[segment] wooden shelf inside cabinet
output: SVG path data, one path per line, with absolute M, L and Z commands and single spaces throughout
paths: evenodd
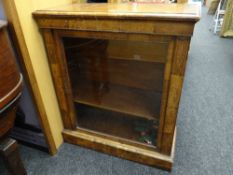
M 132 115 L 151 120 L 159 119 L 164 70 L 164 63 L 148 62 L 136 60 L 126 60 L 109 58 L 99 47 L 94 55 L 95 50 L 91 53 L 85 52 L 81 49 L 77 50 L 72 50 L 72 52 L 67 52 L 68 65 L 73 94 L 75 102 L 116 112 Z
M 97 81 L 107 83 L 116 84 L 129 87 L 134 88 L 142 89 L 148 91 L 153 91 L 162 92 L 162 89 L 165 63 L 148 62 L 135 60 L 124 60 L 105 57 L 102 55 L 89 55 L 85 54 L 85 56 L 80 54 L 75 56 L 67 56 L 69 60 L 68 62 L 69 72 L 71 79 L 71 81 L 75 89 L 76 84 L 81 84 L 84 80 L 93 81 Z
M 75 102 L 95 107 L 99 108 L 113 111 L 117 112 L 136 116 L 148 119 L 153 120 L 159 117 L 161 94 L 160 92 L 156 92 L 148 91 L 140 89 L 123 86 L 119 85 L 102 83 L 97 83 L 93 85 L 94 82 L 84 82 L 83 80 L 81 84 L 77 83 L 73 88 L 74 100 Z
M 127 114 L 123 114 L 115 112 L 111 112 L 107 110 L 103 109 L 99 109 L 88 105 L 84 105 L 79 103 L 75 105 L 76 107 L 78 118 L 78 128 L 85 129 L 83 130 L 88 130 L 93 133 L 97 133 L 110 137 L 115 137 L 119 139 L 117 140 L 125 140 L 142 145 L 151 147 L 155 148 L 156 142 L 156 137 L 158 126 L 158 121 L 150 120 L 139 118 L 137 116 L 133 116 L 129 117 Z M 151 138 L 153 142 L 149 143 L 146 143 L 139 140 L 143 137 L 142 136 L 137 130 L 137 124 L 139 123 L 143 123 L 149 126 L 150 128 L 150 135 L 154 134 Z

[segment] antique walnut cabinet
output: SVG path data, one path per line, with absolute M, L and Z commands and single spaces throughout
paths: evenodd
M 172 166 L 174 153 L 176 130 L 176 120 L 190 41 L 195 24 L 199 18 L 199 6 L 186 4 L 165 4 L 105 3 L 103 4 L 76 4 L 35 11 L 33 15 L 37 22 L 44 39 L 49 62 L 64 125 L 63 137 L 66 142 L 76 144 L 138 162 L 170 170 Z

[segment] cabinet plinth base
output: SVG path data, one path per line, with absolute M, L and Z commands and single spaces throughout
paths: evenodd
M 83 133 L 76 131 L 68 130 L 64 130 L 63 133 L 63 137 L 65 141 L 65 142 L 82 146 L 102 152 L 115 156 L 129 160 L 137 162 L 151 166 L 156 167 L 170 171 L 171 171 L 173 163 L 173 161 L 175 146 L 176 134 L 174 134 L 172 151 L 170 156 L 162 154 L 156 151 L 149 150 L 126 144 L 100 137 L 101 136 L 95 136 L 84 133 Z

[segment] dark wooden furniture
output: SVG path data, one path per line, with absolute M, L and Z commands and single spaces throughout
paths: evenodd
M 159 4 L 155 5 L 147 4 L 125 3 L 127 4 L 82 4 L 68 5 L 34 12 L 34 16 L 42 33 L 47 50 L 48 57 L 65 129 L 62 134 L 66 142 L 77 144 L 100 151 L 138 162 L 170 170 L 173 162 L 175 142 L 176 119 L 190 41 L 195 23 L 199 18 L 199 6 L 184 4 Z
M 13 127 L 14 123 L 17 106 L 18 101 L 21 94 L 22 84 L 22 76 L 19 72 L 18 68 L 16 64 L 12 49 L 9 41 L 7 32 L 6 27 L 6 22 L 0 21 L 0 156 L 2 156 L 7 168 L 12 175 L 25 175 L 26 173 L 19 155 L 17 142 L 14 140 L 8 137 L 10 129 Z

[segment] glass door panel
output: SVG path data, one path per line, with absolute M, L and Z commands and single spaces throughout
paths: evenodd
M 94 39 L 84 38 L 73 38 L 65 37 L 63 40 L 67 61 L 69 73 L 75 105 L 77 113 L 77 127 L 87 129 L 96 132 L 109 135 L 152 146 L 156 146 L 157 132 L 159 121 L 160 109 L 165 65 L 167 54 L 168 43 L 115 40 Z

